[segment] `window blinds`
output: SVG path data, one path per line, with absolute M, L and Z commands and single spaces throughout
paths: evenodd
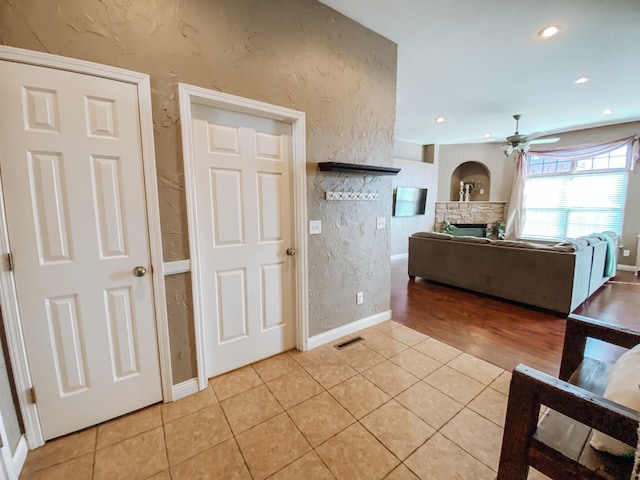
M 533 177 L 527 178 L 525 184 L 524 205 L 526 218 L 522 238 L 555 241 L 608 230 L 613 231 L 621 236 L 628 177 L 626 171 L 610 171 L 587 173 Z

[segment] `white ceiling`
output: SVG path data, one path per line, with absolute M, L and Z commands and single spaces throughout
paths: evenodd
M 319 0 L 327 5 L 398 44 L 397 110 L 395 135 L 397 139 L 423 144 L 477 143 L 485 141 L 483 134 L 490 131 L 495 140 L 502 140 L 514 132 L 513 114 L 521 113 L 520 132 L 527 134 L 535 132 L 553 133 L 581 128 L 640 120 L 640 0 Z M 552 23 L 561 27 L 559 35 L 546 39 L 539 38 L 536 33 Z M 580 76 L 589 76 L 590 82 L 578 85 L 573 82 Z M 447 118 L 441 125 L 434 122 L 438 115 Z M 606 108 L 614 109 L 613 114 L 606 116 L 601 113 Z

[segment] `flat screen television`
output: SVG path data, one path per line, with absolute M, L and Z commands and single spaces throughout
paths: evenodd
M 397 217 L 407 216 L 424 215 L 426 210 L 427 189 L 423 188 L 409 187 L 397 187 L 393 197 L 393 215 Z

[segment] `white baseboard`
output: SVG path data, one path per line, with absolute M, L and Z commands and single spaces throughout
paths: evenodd
M 308 346 L 309 350 L 331 342 L 345 336 L 356 332 L 363 329 L 383 322 L 391 319 L 391 309 L 350 323 L 348 324 L 314 336 L 308 339 Z
M 636 272 L 640 269 L 636 266 L 634 265 L 626 265 L 618 264 L 617 267 L 618 270 L 625 271 Z
M 12 480 L 18 480 L 28 453 L 28 446 L 26 441 L 26 437 L 22 435 L 19 441 L 15 451 L 11 460 L 11 465 L 5 465 L 9 479 Z
M 176 385 L 173 385 L 173 400 L 175 401 L 188 396 L 196 393 L 199 391 L 198 386 L 198 380 L 195 378 L 180 383 Z
M 390 259 L 393 261 L 393 260 L 397 260 L 404 259 L 408 258 L 408 253 L 403 253 L 405 254 L 401 254 L 391 255 Z

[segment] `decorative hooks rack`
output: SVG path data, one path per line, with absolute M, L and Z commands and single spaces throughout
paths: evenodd
M 375 192 L 345 192 L 329 191 L 325 191 L 325 199 L 328 200 L 376 200 L 379 194 Z

